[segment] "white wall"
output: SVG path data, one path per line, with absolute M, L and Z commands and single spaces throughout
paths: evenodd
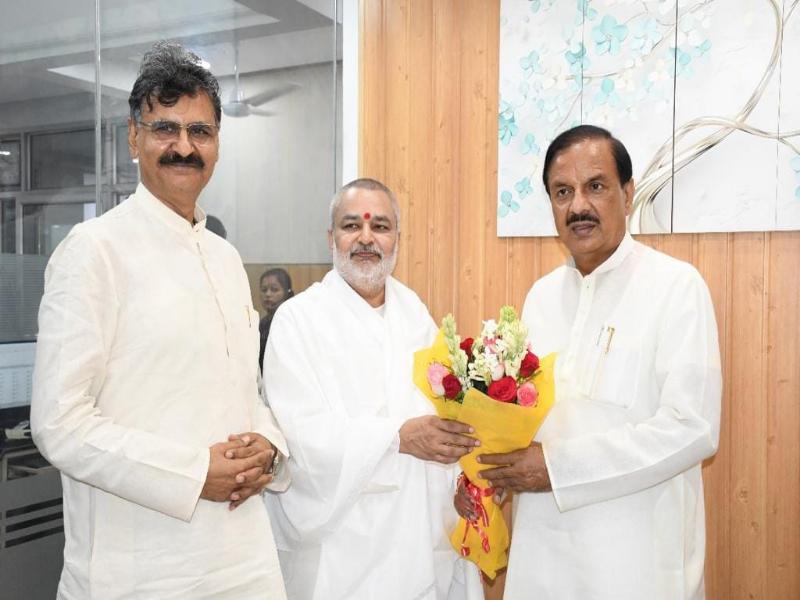
M 329 202 L 341 176 L 334 175 L 332 66 L 330 62 L 264 73 L 242 79 L 245 96 L 292 83 L 299 85 L 293 91 L 261 107 L 276 114 L 269 117 L 251 115 L 243 118 L 222 117 L 220 156 L 214 176 L 199 201 L 206 211 L 219 217 L 228 231 L 228 238 L 239 250 L 245 263 L 319 263 L 331 261 L 326 238 Z

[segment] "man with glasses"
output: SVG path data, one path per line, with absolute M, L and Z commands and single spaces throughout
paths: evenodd
M 219 150 L 220 103 L 218 83 L 195 56 L 177 45 L 159 43 L 145 56 L 130 97 L 129 149 L 139 163 L 141 182 L 133 196 L 100 218 L 76 226 L 54 253 L 48 266 L 40 314 L 32 412 L 33 437 L 45 457 L 62 472 L 66 543 L 59 599 L 177 598 L 206 599 L 285 599 L 285 593 L 264 503 L 246 500 L 265 488 L 287 483 L 271 471 L 276 450 L 287 454 L 285 442 L 257 391 L 258 314 L 253 310 L 248 282 L 238 253 L 229 243 L 205 230 L 206 217 L 196 200 L 213 173 Z

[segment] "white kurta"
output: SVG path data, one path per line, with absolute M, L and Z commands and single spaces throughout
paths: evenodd
M 273 320 L 264 361 L 264 377 L 268 400 L 290 446 L 293 485 L 284 495 L 267 497 L 290 600 L 403 600 L 447 598 L 455 567 L 457 580 L 464 565 L 448 543 L 446 533 L 458 519 L 452 507 L 454 468 L 399 454 L 399 427 L 409 418 L 434 412 L 431 404 L 412 383 L 413 352 L 431 344 L 437 330 L 425 306 L 412 291 L 391 278 L 387 281 L 384 317 L 371 307 L 333 270 L 322 281 L 280 306 Z M 466 572 L 473 590 L 479 587 L 476 570 Z M 462 600 L 470 596 L 462 587 L 450 597 Z
M 535 283 L 526 300 L 523 313 L 536 353 L 560 352 L 556 367 L 557 400 L 536 439 L 542 442 L 554 493 L 523 493 L 518 496 L 505 600 L 671 600 L 704 598 L 703 575 L 705 541 L 703 495 L 700 461 L 716 452 L 719 430 L 721 379 L 717 327 L 706 283 L 692 266 L 645 247 L 627 235 L 614 254 L 586 278 L 571 265 L 563 266 Z
M 205 229 L 202 211 L 195 213 L 200 222 L 193 227 L 140 186 L 134 195 L 101 217 L 76 226 L 54 252 L 46 271 L 45 292 L 41 303 L 31 419 L 34 439 L 45 457 L 62 472 L 66 545 L 59 595 L 62 600 L 166 599 L 284 599 L 285 595 L 268 517 L 260 498 L 251 498 L 232 512 L 227 504 L 198 500 L 207 473 L 210 446 L 238 432 L 258 431 L 286 452 L 285 443 L 257 393 L 258 315 L 253 311 L 247 279 L 239 255 L 230 244 Z

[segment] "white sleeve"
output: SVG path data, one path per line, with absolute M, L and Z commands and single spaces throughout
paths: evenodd
M 34 441 L 47 460 L 69 477 L 175 518 L 190 521 L 205 481 L 211 455 L 208 448 L 186 446 L 148 432 L 120 425 L 101 412 L 96 403 L 107 371 L 110 349 L 114 341 L 118 303 L 115 291 L 113 273 L 99 246 L 78 225 L 52 256 L 45 273 L 45 289 L 39 312 L 39 329 L 31 411 L 31 424 Z M 130 402 L 136 402 L 135 390 L 131 390 Z
M 336 528 L 338 521 L 361 494 L 394 490 L 399 486 L 397 465 L 404 457 L 398 453 L 400 421 L 389 417 L 350 417 L 345 411 L 329 402 L 319 372 L 310 361 L 308 346 L 290 311 L 279 309 L 273 320 L 265 354 L 264 377 L 268 401 L 286 437 L 291 454 L 288 464 L 292 470 L 292 485 L 282 503 L 283 510 L 293 529 L 306 539 L 322 535 Z
M 663 482 L 685 471 L 717 452 L 722 384 L 717 329 L 712 304 L 706 285 L 697 273 L 683 290 L 673 292 L 659 330 L 654 373 L 660 392 L 658 408 L 650 418 L 604 432 L 572 438 L 558 438 L 542 444 L 556 502 L 561 512 L 633 493 Z

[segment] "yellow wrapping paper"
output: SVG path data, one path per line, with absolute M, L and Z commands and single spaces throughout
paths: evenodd
M 431 363 L 438 362 L 447 367 L 451 365 L 444 337 L 441 330 L 433 346 L 415 353 L 413 377 L 416 385 L 433 403 L 439 417 L 459 421 L 474 427 L 474 436 L 481 441 L 481 446 L 460 459 L 459 464 L 470 481 L 483 490 L 489 487 L 488 481 L 478 478 L 478 472 L 493 467 L 477 463 L 476 459 L 478 455 L 510 452 L 528 446 L 544 420 L 554 401 L 554 378 L 553 371 L 556 354 L 551 354 L 540 360 L 540 367 L 532 380 L 538 392 L 538 403 L 532 407 L 524 407 L 516 404 L 500 402 L 475 389 L 468 389 L 462 403 L 436 396 L 432 391 L 427 378 L 427 370 Z M 489 549 L 485 551 L 480 534 L 462 518 L 450 536 L 451 543 L 456 551 L 461 552 L 462 540 L 469 553 L 466 558 L 476 563 L 483 573 L 491 579 L 495 578 L 497 571 L 507 566 L 509 539 L 509 531 L 500 509 L 489 494 L 481 499 L 488 516 L 488 526 L 483 528 L 488 537 Z M 469 530 L 464 541 L 465 528 Z

